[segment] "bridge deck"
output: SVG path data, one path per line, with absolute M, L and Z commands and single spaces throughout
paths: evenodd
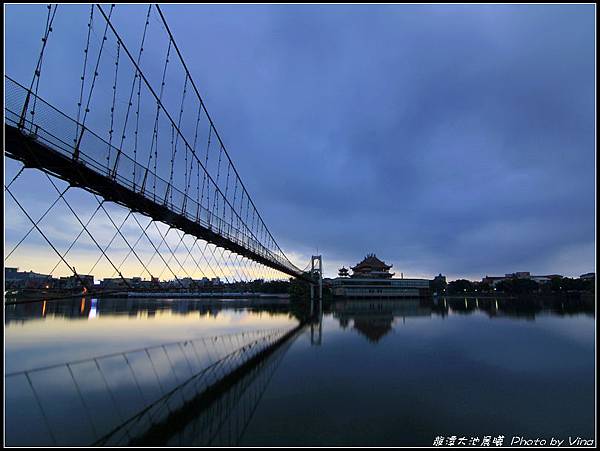
M 237 227 L 223 217 L 204 207 L 196 201 L 122 153 L 119 171 L 112 172 L 108 165 L 98 162 L 107 160 L 105 154 L 111 150 L 110 145 L 89 130 L 85 130 L 87 138 L 82 141 L 82 146 L 76 157 L 73 146 L 63 135 L 69 136 L 68 129 L 75 129 L 77 123 L 38 97 L 38 110 L 43 110 L 44 124 L 27 122 L 24 127 L 19 127 L 20 108 L 24 103 L 28 90 L 6 77 L 6 86 L 12 91 L 7 97 L 5 111 L 5 155 L 22 162 L 28 167 L 36 168 L 58 177 L 75 186 L 80 187 L 149 217 L 196 237 L 294 277 L 304 278 L 303 273 L 262 244 L 243 224 Z M 141 179 L 152 180 L 152 185 L 164 187 L 151 192 L 144 186 L 150 186 L 150 182 L 144 183 Z M 113 148 L 112 152 L 115 156 L 118 150 Z M 97 149 L 103 149 L 100 156 Z

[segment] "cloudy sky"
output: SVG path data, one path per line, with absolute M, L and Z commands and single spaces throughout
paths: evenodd
M 440 272 L 451 277 L 473 277 L 519 271 L 575 275 L 594 270 L 595 222 L 595 5 L 500 6 L 384 5 L 283 5 L 245 6 L 164 5 L 163 11 L 220 133 L 246 185 L 269 228 L 288 256 L 302 268 L 312 253 L 323 254 L 327 276 L 373 252 L 407 276 L 431 276 Z M 30 82 L 47 13 L 44 5 L 6 6 L 6 73 L 24 85 Z M 89 6 L 61 6 L 48 48 L 62 58 L 43 77 L 39 93 L 52 104 L 66 102 L 71 90 L 57 82 L 58 72 L 72 64 L 76 80 L 81 70 L 81 59 L 68 58 L 73 44 L 81 55 L 81 42 L 72 38 L 76 32 L 84 36 Z M 125 34 L 139 32 L 146 8 L 115 9 L 115 16 Z M 163 58 L 162 50 L 149 47 L 149 60 Z M 37 198 L 46 194 L 32 187 L 31 194 Z

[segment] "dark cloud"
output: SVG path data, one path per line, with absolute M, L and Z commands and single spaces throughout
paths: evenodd
M 224 140 L 249 190 L 271 230 L 286 251 L 305 257 L 318 248 L 324 255 L 331 276 L 339 263 L 352 264 L 372 250 L 406 274 L 430 275 L 437 272 L 471 276 L 520 270 L 577 274 L 594 268 L 595 182 L 595 9 L 593 5 L 470 6 L 416 5 L 315 5 L 237 6 L 166 5 L 162 8 Z M 34 7 L 8 6 L 6 72 L 25 77 L 29 67 L 16 60 L 11 42 L 26 45 L 26 33 L 16 28 L 27 21 L 24 10 L 43 18 Z M 165 49 L 154 48 L 157 62 Z M 130 19 L 132 36 L 140 29 Z

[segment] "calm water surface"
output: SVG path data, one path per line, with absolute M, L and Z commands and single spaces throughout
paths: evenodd
M 504 435 L 507 442 L 514 435 L 531 438 L 572 437 L 594 438 L 595 317 L 591 309 L 559 303 L 523 308 L 503 302 L 470 299 L 427 302 L 414 300 L 338 302 L 326 308 L 319 322 L 306 326 L 230 388 L 223 389 L 217 398 L 198 405 L 175 404 L 148 420 L 148 424 L 166 424 L 164 428 L 150 427 L 151 433 L 130 430 L 118 443 L 146 443 L 178 445 L 431 445 L 436 436 L 480 437 Z M 160 370 L 167 367 L 174 387 L 198 370 L 188 359 L 187 343 L 203 343 L 207 365 L 252 339 L 292 330 L 300 321 L 287 304 L 254 305 L 232 300 L 219 304 L 188 300 L 162 300 L 90 299 L 5 306 L 5 326 L 7 443 L 70 444 L 91 444 L 115 425 L 106 423 L 116 409 L 125 421 L 138 411 L 134 400 L 119 404 L 137 390 L 141 407 L 154 389 L 158 400 L 167 384 Z M 90 407 L 106 386 L 116 401 L 103 407 Z M 39 420 L 39 431 L 32 433 L 31 422 Z M 93 358 L 106 355 L 97 366 Z M 43 367 L 51 367 L 37 372 L 25 371 Z M 76 397 L 73 380 L 81 391 Z M 82 425 L 75 427 L 74 416 Z M 204 357 L 196 355 L 201 366 Z

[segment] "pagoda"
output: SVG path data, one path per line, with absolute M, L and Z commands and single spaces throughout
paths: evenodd
M 393 265 L 389 265 L 377 258 L 375 254 L 368 254 L 362 261 L 355 266 L 350 268 L 353 270 L 352 278 L 365 278 L 386 279 L 390 279 L 395 274 L 389 272 Z

